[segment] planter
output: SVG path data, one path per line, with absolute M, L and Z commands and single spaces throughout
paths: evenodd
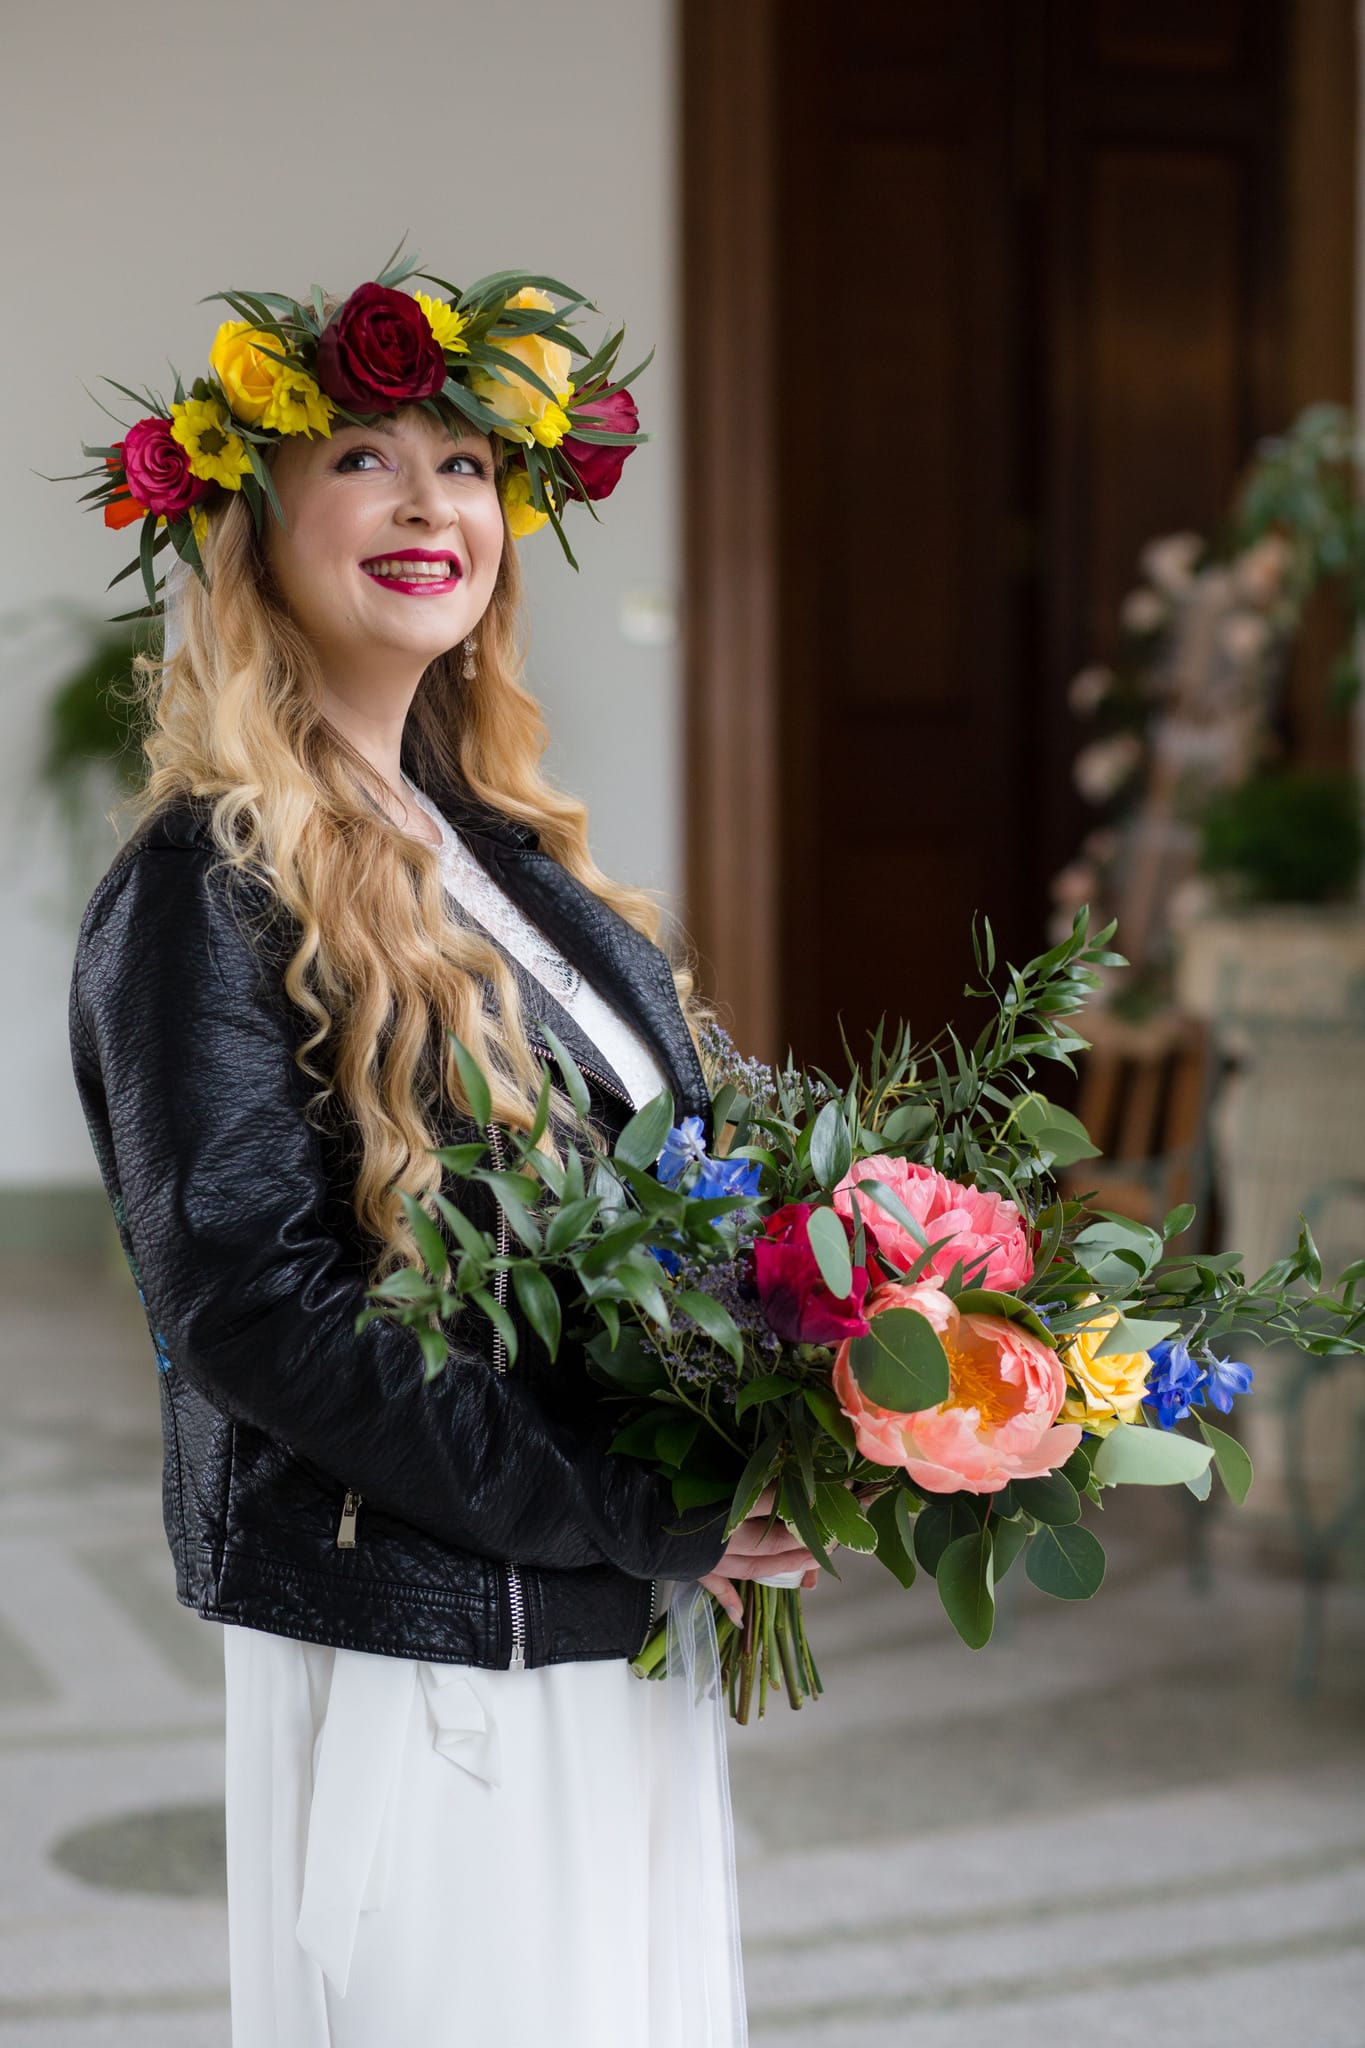
M 1176 994 L 1181 1007 L 1208 1020 L 1219 1048 L 1237 1063 L 1213 1107 L 1212 1132 L 1227 1246 L 1243 1251 L 1249 1279 L 1295 1247 L 1301 1213 L 1317 1238 L 1327 1278 L 1365 1251 L 1365 910 L 1346 906 L 1280 906 L 1193 916 L 1176 934 Z M 1246 1515 L 1273 1546 L 1302 1557 L 1308 1521 L 1324 1522 L 1340 1509 L 1359 1455 L 1359 1435 L 1365 1402 L 1365 1364 L 1352 1360 L 1312 1373 L 1305 1388 L 1299 1353 L 1280 1349 L 1256 1351 L 1256 1394 L 1238 1409 L 1238 1423 L 1258 1471 Z M 1297 1427 L 1299 1445 L 1286 1455 Z

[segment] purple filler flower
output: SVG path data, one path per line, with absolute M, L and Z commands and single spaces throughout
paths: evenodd
M 1143 1396 L 1143 1405 L 1155 1409 L 1160 1427 L 1168 1430 L 1191 1413 L 1196 1402 L 1202 1405 L 1203 1391 L 1207 1384 L 1207 1376 L 1204 1370 L 1192 1357 L 1184 1339 L 1161 1341 L 1151 1348 L 1152 1370 L 1147 1377 L 1148 1393 Z
M 1230 1412 L 1234 1397 L 1249 1391 L 1254 1375 L 1253 1368 L 1230 1359 L 1221 1359 L 1206 1353 L 1208 1376 L 1208 1400 L 1224 1414 Z

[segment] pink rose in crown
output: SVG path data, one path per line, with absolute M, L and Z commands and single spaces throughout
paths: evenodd
M 181 518 L 214 487 L 210 481 L 196 477 L 190 468 L 188 451 L 173 438 L 170 420 L 154 414 L 138 421 L 128 429 L 123 441 L 114 445 L 121 453 L 129 496 L 144 509 L 173 521 Z
M 1027 1283 L 1033 1272 L 1033 1259 L 1021 1211 L 1014 1202 L 991 1192 L 956 1183 L 928 1167 L 892 1155 L 877 1155 L 857 1161 L 832 1192 L 835 1210 L 851 1219 L 853 1210 L 852 1190 L 862 1181 L 875 1179 L 885 1183 L 924 1230 L 928 1242 L 950 1239 L 930 1260 L 923 1276 L 946 1280 L 958 1260 L 965 1262 L 965 1285 L 1012 1293 Z M 914 1236 L 865 1193 L 857 1198 L 866 1227 L 875 1234 L 876 1248 L 903 1273 L 909 1271 L 923 1249 Z
M 933 1408 L 901 1414 L 872 1403 L 859 1387 L 850 1362 L 852 1339 L 840 1346 L 833 1365 L 833 1387 L 864 1457 L 879 1464 L 904 1468 L 915 1486 L 925 1493 L 998 1492 L 1014 1479 L 1042 1476 L 1063 1464 L 1081 1442 L 1081 1425 L 1055 1423 L 1068 1389 L 1058 1355 L 1028 1331 L 1001 1317 L 961 1313 L 936 1280 L 903 1285 L 889 1282 L 871 1290 L 864 1307 L 870 1321 L 889 1308 L 912 1309 L 931 1321 L 949 1359 L 950 1387 L 947 1399 Z

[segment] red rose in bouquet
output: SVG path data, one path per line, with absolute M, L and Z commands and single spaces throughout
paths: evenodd
M 357 286 L 331 320 L 319 338 L 316 371 L 318 384 L 325 394 L 342 405 L 363 412 L 386 412 L 406 403 L 433 397 L 442 390 L 447 374 L 444 354 L 418 301 L 406 294 L 371 282 Z
M 835 1297 L 823 1279 L 808 1237 L 810 1204 L 790 1203 L 769 1214 L 751 1247 L 755 1281 L 765 1318 L 776 1335 L 786 1341 L 837 1345 L 868 1331 L 861 1307 L 870 1282 L 865 1265 L 852 1267 L 852 1292 L 841 1300 Z M 852 1236 L 852 1225 L 844 1218 L 845 1235 Z

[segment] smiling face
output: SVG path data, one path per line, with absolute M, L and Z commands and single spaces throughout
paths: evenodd
M 428 663 L 471 633 L 493 596 L 505 534 L 489 438 L 473 429 L 455 439 L 445 425 L 420 408 L 409 407 L 369 427 L 340 425 L 330 438 L 295 436 L 278 445 L 270 471 L 286 521 L 267 520 L 265 548 L 272 572 L 294 620 L 314 644 L 323 666 L 339 682 L 410 671 L 413 687 Z

